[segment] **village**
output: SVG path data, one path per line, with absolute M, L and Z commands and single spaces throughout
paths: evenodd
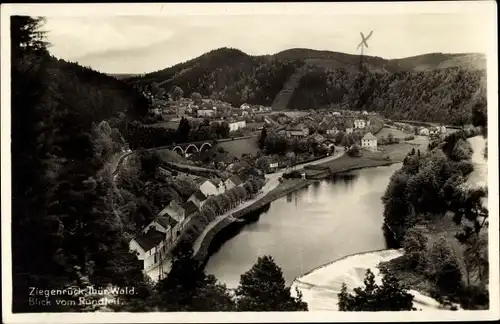
M 174 148 L 163 157 L 168 156 L 158 168 L 158 172 L 172 181 L 188 181 L 194 184 L 196 190 L 184 201 L 172 200 L 160 211 L 155 219 L 142 229 L 140 234 L 130 240 L 130 249 L 135 252 L 146 273 L 158 267 L 167 259 L 179 238 L 191 227 L 199 225 L 199 217 L 208 212 L 213 214 L 203 226 L 212 219 L 261 194 L 265 185 L 272 189 L 291 178 L 312 179 L 321 173 L 321 164 L 313 162 L 323 162 L 323 169 L 344 164 L 366 164 L 366 159 L 370 161 L 368 165 L 400 159 L 407 154 L 412 145 L 422 145 L 411 143 L 417 137 L 431 139 L 436 136 L 444 136 L 448 130 L 442 125 L 421 127 L 402 122 L 390 121 L 374 113 L 362 111 L 328 109 L 312 111 L 273 111 L 271 107 L 246 104 L 236 107 L 217 100 L 197 98 L 157 99 L 147 92 L 152 102 L 150 114 L 157 121 L 149 127 L 161 127 L 178 130 L 182 120 L 187 120 L 193 129 L 198 125 L 227 124 L 228 132 L 225 137 L 193 150 Z M 270 175 L 282 170 L 275 185 L 269 187 Z M 317 167 L 304 168 L 298 174 L 294 168 L 303 164 L 318 164 Z

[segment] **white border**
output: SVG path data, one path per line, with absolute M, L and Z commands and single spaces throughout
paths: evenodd
M 269 3 L 151 4 L 37 4 L 1 5 L 1 91 L 1 108 L 2 177 L 1 186 L 2 202 L 1 206 L 2 216 L 2 305 L 3 321 L 10 323 L 38 323 L 42 322 L 57 323 L 74 323 L 105 322 L 109 323 L 132 322 L 141 323 L 158 321 L 163 322 L 262 322 L 297 322 L 312 321 L 316 322 L 383 321 L 423 321 L 427 319 L 445 321 L 462 321 L 499 319 L 499 261 L 498 248 L 499 244 L 498 167 L 498 129 L 496 123 L 498 116 L 498 103 L 497 28 L 496 3 L 492 1 L 458 2 L 434 2 L 354 3 Z M 490 123 L 488 134 L 488 172 L 490 223 L 489 253 L 490 261 L 490 311 L 454 311 L 399 312 L 355 313 L 333 312 L 281 313 L 277 312 L 257 313 L 114 313 L 20 314 L 12 314 L 11 307 L 12 284 L 11 280 L 10 233 L 10 185 L 10 71 L 9 16 L 13 14 L 44 16 L 90 16 L 131 15 L 137 16 L 220 15 L 314 15 L 333 14 L 337 15 L 443 13 L 480 13 L 488 15 L 491 32 L 477 37 L 486 37 L 490 43 L 490 48 L 487 54 L 488 119 Z

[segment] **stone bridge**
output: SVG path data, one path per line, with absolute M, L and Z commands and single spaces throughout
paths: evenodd
M 204 151 L 209 150 L 212 146 L 216 144 L 216 141 L 210 140 L 206 140 L 208 141 L 203 141 L 187 143 L 182 143 L 173 145 L 169 147 L 168 148 L 175 152 L 176 152 L 181 155 L 190 154 Z

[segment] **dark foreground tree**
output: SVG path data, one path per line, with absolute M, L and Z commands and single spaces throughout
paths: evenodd
M 236 290 L 237 306 L 237 311 L 308 311 L 307 304 L 302 301 L 302 297 L 299 292 L 297 299 L 291 295 L 290 288 L 285 286 L 285 281 L 282 271 L 276 264 L 271 256 L 258 257 L 257 263 L 247 272 L 241 275 L 240 284 Z
M 380 286 L 375 283 L 375 276 L 368 268 L 364 282 L 365 287 L 359 287 L 354 289 L 354 294 L 348 294 L 346 284 L 342 284 L 342 289 L 340 294 L 338 294 L 339 299 L 338 304 L 340 311 L 404 311 L 415 310 L 412 306 L 414 296 L 407 292 L 407 288 L 399 283 L 399 281 L 387 270 L 381 270 L 383 275 L 382 282 Z
M 181 241 L 173 251 L 172 266 L 170 271 L 165 279 L 159 281 L 156 287 L 158 294 L 158 307 L 160 311 L 229 311 L 233 310 L 234 303 L 229 292 L 225 286 L 218 283 L 214 276 L 205 274 L 201 263 L 193 258 L 193 251 L 190 243 L 186 241 Z

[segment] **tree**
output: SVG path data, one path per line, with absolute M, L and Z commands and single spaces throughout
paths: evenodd
M 443 293 L 453 295 L 457 293 L 462 283 L 462 276 L 458 259 L 456 253 L 446 238 L 441 238 L 436 242 L 434 243 L 428 253 L 430 261 L 429 263 L 428 274 L 435 283 L 437 288 Z
M 166 278 L 159 281 L 156 287 L 158 294 L 157 304 L 160 310 L 165 311 L 229 311 L 233 309 L 233 302 L 228 291 L 225 286 L 218 284 L 215 277 L 206 275 L 200 262 L 193 258 L 193 251 L 190 243 L 183 240 L 174 248 L 172 260 L 172 267 Z
M 189 121 L 187 118 L 183 117 L 179 123 L 179 125 L 177 131 L 177 136 L 178 140 L 180 143 L 187 142 L 188 140 L 191 129 L 191 126 Z
M 303 302 L 300 295 L 296 298 L 291 296 L 290 288 L 286 287 L 282 271 L 275 263 L 272 257 L 269 256 L 259 257 L 255 265 L 247 272 L 241 275 L 240 283 L 235 293 L 236 297 L 237 311 L 307 311 L 307 304 Z
M 193 92 L 191 95 L 191 98 L 195 104 L 200 104 L 202 100 L 202 98 L 201 94 L 197 92 Z
M 229 124 L 225 121 L 221 123 L 220 123 L 218 128 L 217 129 L 217 135 L 221 138 L 227 138 L 229 137 L 230 129 Z
M 340 311 L 407 311 L 414 310 L 413 306 L 413 295 L 407 292 L 407 287 L 400 284 L 396 277 L 387 270 L 381 270 L 382 274 L 382 285 L 380 286 L 375 283 L 375 277 L 371 270 L 367 269 L 364 281 L 364 288 L 360 287 L 354 288 L 354 294 L 347 293 L 347 286 L 343 283 L 341 291 L 338 295 L 339 300 L 338 305 Z
M 174 101 L 176 101 L 183 97 L 184 93 L 182 89 L 178 86 L 174 86 L 171 91 L 171 96 Z
M 427 244 L 428 240 L 425 234 L 425 228 L 422 226 L 416 226 L 409 229 L 406 233 L 403 240 L 402 246 L 405 252 L 405 259 L 409 262 L 408 266 L 419 271 L 423 271 L 427 265 Z
M 265 126 L 261 131 L 261 133 L 259 139 L 259 146 L 262 150 L 264 148 L 266 141 L 267 133 L 267 129 Z

